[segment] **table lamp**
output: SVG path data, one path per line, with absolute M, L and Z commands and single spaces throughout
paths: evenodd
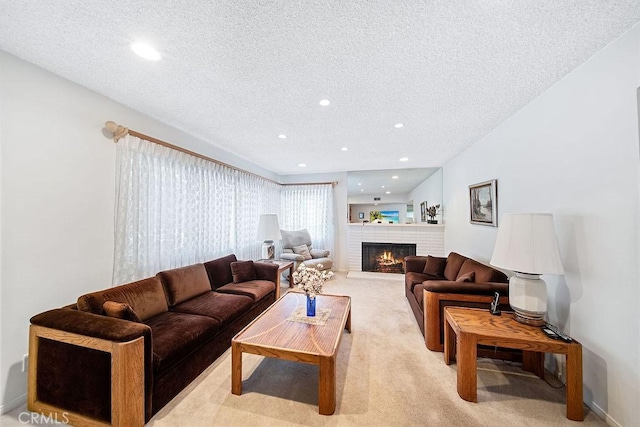
M 546 283 L 540 278 L 540 274 L 564 274 L 555 233 L 552 214 L 504 214 L 501 220 L 490 265 L 514 271 L 515 275 L 510 278 L 509 285 L 509 302 L 514 311 L 514 318 L 519 322 L 531 325 L 540 326 L 545 324 L 544 318 L 547 311 L 547 296 Z
M 277 214 L 262 214 L 259 219 L 257 235 L 257 239 L 263 241 L 261 257 L 264 260 L 273 260 L 275 253 L 275 248 L 273 241 L 281 238 L 280 229 Z

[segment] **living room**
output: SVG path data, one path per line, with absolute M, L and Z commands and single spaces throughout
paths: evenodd
M 558 73 L 550 86 L 540 93 L 528 94 L 527 102 L 501 122 L 487 123 L 482 137 L 473 140 L 442 164 L 442 222 L 444 226 L 444 255 L 454 251 L 486 263 L 491 259 L 498 228 L 469 224 L 469 185 L 493 179 L 498 180 L 498 213 L 553 212 L 565 275 L 546 277 L 549 298 L 548 321 L 558 325 L 583 344 L 584 403 L 609 425 L 632 426 L 640 419 L 640 338 L 638 333 L 640 242 L 637 229 L 640 211 L 639 113 L 640 61 L 640 12 L 635 5 L 623 30 L 585 59 Z M 110 99 L 110 93 L 101 94 L 19 58 L 22 54 L 3 50 L 0 54 L 1 136 L 1 292 L 2 322 L 0 382 L 3 412 L 24 404 L 28 384 L 22 357 L 28 353 L 28 320 L 35 314 L 72 303 L 79 295 L 111 285 L 114 266 L 116 147 L 103 127 L 107 119 L 280 183 L 338 182 L 334 188 L 335 221 L 334 266 L 337 273 L 348 273 L 347 171 L 280 174 L 181 130 Z M 435 166 L 419 160 L 429 155 L 428 143 L 415 146 L 410 158 L 418 166 Z M 101 70 L 115 100 L 121 88 L 109 87 L 108 75 L 115 70 Z M 416 327 L 416 346 L 424 344 Z M 586 25 L 600 25 L 596 17 Z M 172 117 L 172 110 L 157 115 Z M 8 36 L 0 29 L 0 41 Z

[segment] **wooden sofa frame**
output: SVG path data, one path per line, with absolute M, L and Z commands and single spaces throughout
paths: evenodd
M 29 340 L 29 365 L 27 406 L 30 411 L 42 413 L 57 420 L 64 420 L 72 425 L 103 426 L 111 425 L 118 426 L 143 426 L 145 414 L 144 353 L 144 337 L 140 337 L 128 342 L 116 342 L 59 330 L 31 324 Z M 38 400 L 37 377 L 39 339 L 46 339 L 105 352 L 111 354 L 111 424 L 46 403 Z

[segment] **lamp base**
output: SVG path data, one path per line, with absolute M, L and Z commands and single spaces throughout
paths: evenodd
M 514 311 L 514 319 L 521 323 L 534 326 L 541 326 L 547 323 L 544 319 L 547 309 L 547 298 L 546 283 L 542 280 L 538 274 L 530 274 L 515 272 L 515 275 L 510 278 L 509 285 L 509 302 Z
M 274 259 L 275 251 L 275 247 L 272 241 L 265 241 L 262 247 L 261 256 L 263 260 L 272 260 Z
M 513 318 L 518 322 L 532 326 L 542 326 L 546 325 L 546 321 L 543 319 L 537 318 L 539 319 L 533 318 L 525 317 L 520 314 L 521 313 L 514 312 L 513 314 Z

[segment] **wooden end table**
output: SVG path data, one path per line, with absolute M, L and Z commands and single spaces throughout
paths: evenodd
M 281 260 L 276 260 L 272 261 L 279 266 L 277 284 L 276 298 L 279 298 L 280 294 L 281 278 L 282 273 L 289 269 L 289 288 L 293 287 L 292 280 L 293 280 L 294 266 L 295 263 L 293 261 Z
M 330 415 L 335 412 L 336 402 L 336 358 L 344 328 L 351 333 L 351 300 L 349 296 L 326 295 L 316 295 L 318 307 L 332 309 L 331 313 L 325 325 L 316 325 L 286 320 L 297 307 L 306 307 L 306 294 L 296 292 L 289 292 L 277 301 L 236 335 L 232 340 L 232 394 L 242 395 L 242 352 L 291 361 L 319 365 L 318 397 L 319 414 Z
M 447 365 L 451 364 L 455 355 L 457 366 L 457 390 L 460 397 L 468 401 L 477 402 L 477 345 L 482 344 L 523 350 L 523 369 L 533 372 L 541 378 L 544 378 L 544 353 L 557 353 L 566 355 L 567 382 L 566 389 L 567 419 L 582 421 L 584 417 L 583 412 L 582 345 L 576 341 L 569 343 L 547 337 L 538 327 L 525 325 L 514 320 L 509 313 L 503 313 L 501 317 L 492 315 L 486 310 L 457 307 L 445 307 L 444 312 L 445 321 L 444 334 L 444 360 Z

